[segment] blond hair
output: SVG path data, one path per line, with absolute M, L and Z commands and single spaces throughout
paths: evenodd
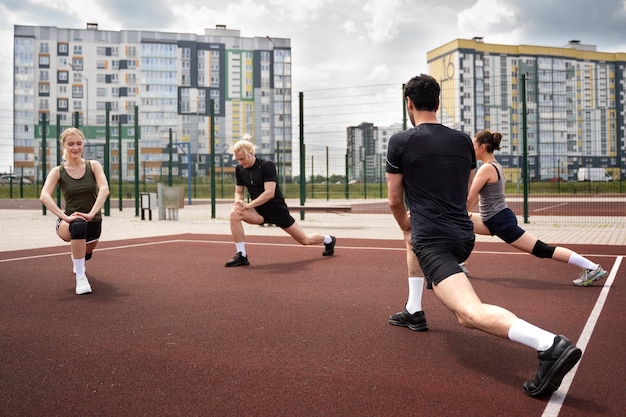
M 71 127 L 64 130 L 61 135 L 61 144 L 64 145 L 65 143 L 66 138 L 70 136 L 77 136 L 81 137 L 84 142 L 84 136 L 83 132 L 79 129 L 74 127 Z M 62 156 L 63 160 L 67 160 L 67 150 L 63 149 Z
M 242 136 L 242 139 L 238 141 L 233 145 L 231 150 L 234 156 L 238 152 L 243 150 L 246 156 L 255 154 L 255 147 L 251 140 L 251 136 L 247 133 Z

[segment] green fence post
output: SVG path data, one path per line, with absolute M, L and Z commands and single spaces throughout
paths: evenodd
M 524 223 L 529 223 L 528 216 L 528 187 L 529 183 L 528 172 L 528 154 L 527 131 L 527 121 L 526 84 L 526 74 L 522 74 L 521 96 L 522 102 L 522 120 L 523 154 L 523 159 L 522 163 L 523 171 L 523 201 Z
M 105 114 L 106 114 L 105 127 L 105 135 L 104 158 L 104 172 L 108 182 L 110 180 L 110 159 L 109 155 L 110 151 L 110 125 L 109 118 L 110 111 L 107 107 Z M 105 201 L 104 206 L 104 216 L 110 216 L 110 194 Z
M 47 154 L 47 113 L 43 112 L 42 115 L 42 142 L 41 147 L 42 145 L 42 169 L 41 167 L 42 175 L 42 182 L 44 184 L 47 173 L 46 174 Z M 42 214 L 45 215 L 47 214 L 46 206 L 42 204 Z M 22 183 L 21 178 L 19 183 Z
M 215 169 L 215 131 L 214 126 L 215 120 L 214 99 L 210 99 L 210 124 L 211 128 L 210 139 L 210 148 L 211 160 L 210 164 L 211 178 L 211 218 L 216 218 L 216 193 L 215 186 L 216 188 Z

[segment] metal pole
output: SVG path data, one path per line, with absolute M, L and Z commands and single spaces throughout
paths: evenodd
M 172 168 L 173 156 L 173 132 L 171 128 L 169 128 L 169 149 L 168 170 L 168 187 L 172 187 L 172 172 L 173 166 Z
M 134 113 L 135 130 L 134 135 L 134 181 L 135 203 L 135 216 L 138 217 L 139 215 L 139 151 L 139 136 L 138 113 L 138 106 L 135 106 Z
M 329 200 L 330 188 L 329 169 L 329 148 L 330 147 L 326 146 L 326 197 L 327 201 Z
M 187 151 L 187 155 L 188 177 L 188 204 L 191 205 L 192 203 L 192 172 L 191 151 L 191 142 L 186 142 Z
M 47 138 L 47 113 L 43 112 L 42 115 L 42 174 L 42 181 L 45 181 L 46 176 L 47 152 L 46 146 Z M 46 206 L 42 204 L 42 214 L 45 215 L 47 214 Z M 22 185 L 22 181 L 20 177 L 20 182 Z
M 104 173 L 108 180 L 110 176 L 110 120 L 110 110 L 111 109 L 107 108 L 105 114 L 106 114 L 105 127 L 105 136 L 104 159 Z M 104 216 L 110 216 L 110 194 L 105 201 L 104 208 Z
M 121 119 L 118 122 L 118 180 L 119 196 L 118 194 L 119 202 L 119 211 L 123 210 L 123 186 L 122 163 L 122 124 Z
M 527 117 L 526 88 L 526 74 L 522 74 L 521 96 L 522 102 L 522 124 L 523 146 L 523 158 L 522 162 L 523 184 L 523 201 L 524 223 L 529 223 L 528 216 L 528 180 L 529 182 L 528 173 L 528 152 L 527 129 Z
M 304 132 L 304 108 L 303 92 L 299 92 L 299 142 L 300 164 L 300 205 L 304 206 L 306 199 L 306 188 L 305 155 Z M 301 220 L 304 220 L 305 212 L 301 210 L 300 216 Z
M 211 218 L 216 218 L 216 193 L 215 186 L 216 188 L 215 171 L 215 133 L 214 124 L 215 120 L 214 101 L 212 98 L 210 101 L 210 147 L 211 161 L 210 165 L 211 175 Z M 223 170 L 222 172 L 222 179 L 223 177 Z
M 56 148 L 56 164 L 57 166 L 62 163 L 61 158 L 61 143 L 60 139 L 61 133 L 60 129 L 61 121 L 61 115 L 57 113 L 56 124 L 56 131 L 57 135 Z M 61 193 L 60 187 L 56 187 L 56 198 L 57 206 L 60 207 Z

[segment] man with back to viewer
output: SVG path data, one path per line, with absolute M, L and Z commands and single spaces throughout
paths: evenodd
M 411 79 L 404 87 L 404 94 L 413 128 L 393 135 L 389 142 L 386 166 L 389 204 L 395 219 L 403 231 L 412 231 L 412 245 L 429 287 L 446 307 L 453 312 L 461 325 L 529 346 L 538 351 L 539 367 L 534 380 L 523 383 L 525 394 L 532 396 L 547 395 L 558 389 L 564 376 L 575 366 L 583 352 L 564 336 L 551 333 L 523 320 L 504 308 L 482 303 L 459 264 L 467 259 L 474 247 L 475 239 L 472 223 L 466 210 L 466 201 L 476 166 L 476 158 L 471 138 L 465 133 L 444 126 L 438 122 L 436 114 L 439 107 L 440 87 L 433 77 L 422 74 Z M 392 316 L 397 322 L 405 322 L 407 327 L 425 321 L 422 310 L 410 314 L 406 309 Z M 405 194 L 410 213 L 405 208 Z

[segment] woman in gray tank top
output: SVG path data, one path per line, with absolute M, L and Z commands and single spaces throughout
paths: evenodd
M 478 169 L 469 191 L 467 208 L 476 234 L 487 235 L 496 235 L 511 246 L 540 258 L 549 258 L 574 265 L 582 269 L 580 276 L 572 282 L 578 286 L 588 286 L 606 276 L 607 272 L 599 265 L 566 248 L 553 246 L 544 243 L 521 228 L 513 211 L 508 208 L 505 199 L 505 184 L 502 166 L 498 163 L 493 154 L 495 150 L 499 150 L 502 136 L 499 132 L 481 131 L 475 135 L 473 141 L 477 160 L 481 160 L 484 164 Z M 478 204 L 479 208 L 479 215 L 470 211 Z

